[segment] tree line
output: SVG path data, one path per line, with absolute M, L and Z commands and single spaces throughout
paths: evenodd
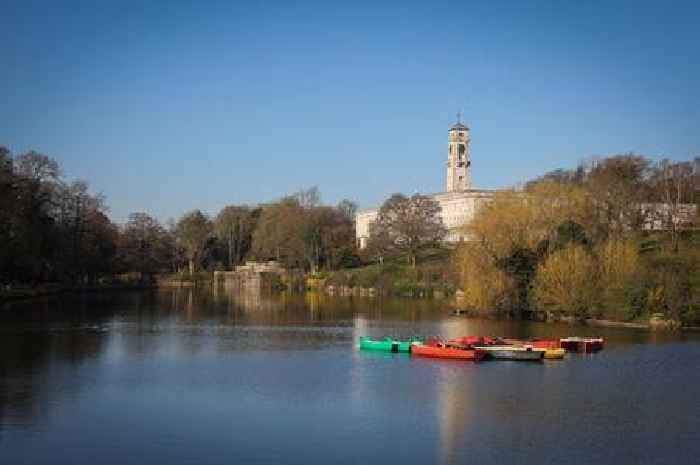
M 478 310 L 498 310 L 511 313 L 538 311 L 561 316 L 598 317 L 632 320 L 658 313 L 675 320 L 697 322 L 700 318 L 699 281 L 700 257 L 696 236 L 697 219 L 696 196 L 700 187 L 700 159 L 689 162 L 653 161 L 640 155 L 626 154 L 586 162 L 572 170 L 556 170 L 530 182 L 522 190 L 500 191 L 464 230 L 473 239 L 458 248 L 456 261 L 467 305 Z
M 136 272 L 145 280 L 161 272 L 195 272 L 199 270 L 231 269 L 249 259 L 278 260 L 285 266 L 314 272 L 356 264 L 358 259 L 355 247 L 354 228 L 355 203 L 345 199 L 336 206 L 323 205 L 317 188 L 307 189 L 263 205 L 228 205 L 212 217 L 198 210 L 185 213 L 177 221 L 171 220 L 165 225 L 146 213 L 132 213 L 125 224 L 119 226 L 109 219 L 104 196 L 91 193 L 86 181 L 70 181 L 65 178 L 58 163 L 46 155 L 32 151 L 15 156 L 6 148 L 0 146 L 0 283 L 61 282 L 75 284 L 90 284 L 111 279 L 120 274 Z

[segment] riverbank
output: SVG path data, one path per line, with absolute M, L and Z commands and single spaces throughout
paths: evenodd
M 399 257 L 379 263 L 370 264 L 365 266 L 321 273 L 311 276 L 307 280 L 307 289 L 321 290 L 331 295 L 352 296 L 350 295 L 396 297 L 439 297 L 454 296 L 458 289 L 458 279 L 451 262 L 452 258 L 452 250 L 439 248 L 421 251 L 416 258 L 417 266 L 410 266 L 405 257 Z

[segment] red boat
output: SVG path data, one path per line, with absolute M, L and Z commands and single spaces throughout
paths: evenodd
M 600 337 L 595 338 L 585 337 L 568 337 L 560 339 L 561 347 L 568 351 L 589 353 L 596 352 L 602 349 L 604 345 L 604 339 Z
M 447 344 L 440 342 L 436 342 L 424 344 L 415 341 L 411 346 L 411 354 L 413 355 L 437 358 L 456 359 L 463 360 L 480 361 L 486 356 L 486 352 L 481 350 L 456 348 L 457 347 L 451 347 Z
M 457 338 L 451 339 L 447 341 L 447 345 L 454 346 L 461 346 L 465 348 L 470 348 L 474 346 L 495 345 L 500 343 L 502 341 L 498 338 L 494 338 L 486 336 L 464 336 Z
M 545 339 L 522 340 L 514 339 L 504 339 L 504 342 L 509 345 L 528 346 L 535 348 L 552 349 L 556 349 L 561 347 L 560 340 L 556 339 L 551 340 Z

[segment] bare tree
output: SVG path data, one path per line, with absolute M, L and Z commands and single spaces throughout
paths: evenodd
M 694 219 L 695 213 L 692 209 L 696 207 L 692 204 L 694 195 L 695 185 L 693 164 L 689 162 L 672 163 L 668 160 L 663 160 L 655 166 L 652 181 L 653 194 L 652 199 L 657 201 L 651 205 L 648 213 L 652 219 L 659 219 L 664 230 L 670 231 L 672 250 L 678 252 L 679 232 L 691 225 Z
M 633 154 L 626 154 L 593 161 L 586 176 L 585 185 L 593 197 L 594 203 L 602 220 L 600 224 L 604 229 L 601 233 L 605 235 L 619 236 L 630 230 L 638 230 L 642 225 L 644 219 L 641 207 L 642 202 L 648 197 L 648 181 L 650 174 L 650 162 L 647 158 Z
M 310 208 L 318 206 L 321 204 L 321 195 L 319 190 L 317 186 L 314 186 L 307 189 L 303 189 L 292 195 L 293 198 L 296 199 L 299 204 L 302 208 Z
M 406 197 L 401 194 L 394 194 L 381 206 L 376 223 L 376 234 L 377 240 L 382 240 L 388 251 L 393 250 L 406 253 L 409 264 L 415 268 L 417 253 L 421 248 L 439 243 L 445 236 L 447 232 L 440 216 L 441 207 L 436 201 L 424 195 L 416 194 L 411 197 Z
M 201 260 L 208 240 L 211 234 L 212 227 L 210 220 L 199 210 L 194 210 L 182 216 L 177 223 L 175 231 L 177 239 L 184 249 L 188 263 L 190 276 L 194 273 L 198 264 Z
M 220 240 L 225 242 L 227 246 L 228 264 L 229 269 L 233 269 L 235 265 L 240 263 L 246 251 L 250 248 L 253 230 L 255 229 L 256 219 L 255 211 L 246 205 L 238 206 L 230 205 L 223 208 L 216 217 L 214 223 L 214 229 L 215 233 Z

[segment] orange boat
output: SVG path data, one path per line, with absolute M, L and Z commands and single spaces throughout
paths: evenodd
M 448 345 L 441 342 L 437 342 L 426 344 L 415 342 L 411 346 L 411 354 L 413 355 L 438 358 L 479 361 L 485 357 L 486 352 L 481 350 L 456 348 Z

